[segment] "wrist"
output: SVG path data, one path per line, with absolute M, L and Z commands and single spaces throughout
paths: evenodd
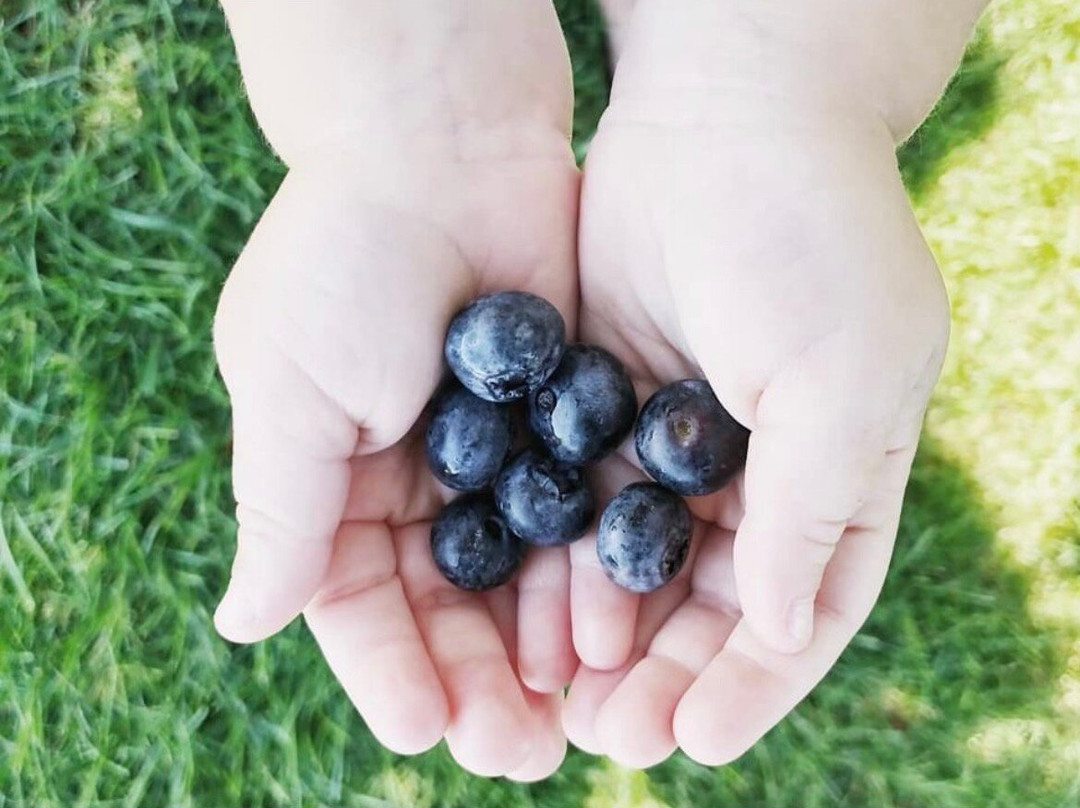
M 451 4 L 438 0 L 402 0 L 396 3 L 353 3 L 346 0 L 314 0 L 302 3 L 285 0 L 223 0 L 252 109 L 269 142 L 288 165 L 304 160 L 310 152 L 363 149 L 369 142 L 376 153 L 390 151 L 397 142 L 413 142 L 420 151 L 461 153 L 463 159 L 484 158 L 509 148 L 529 150 L 534 132 L 557 131 L 569 139 L 573 103 L 569 61 L 551 0 L 465 0 Z
M 957 66 L 975 22 L 987 0 L 916 0 L 898 5 L 882 0 L 767 0 L 749 5 L 727 0 L 640 0 L 628 31 L 612 94 L 615 105 L 634 99 L 644 105 L 663 98 L 684 98 L 683 104 L 711 99 L 731 105 L 742 99 L 752 106 L 767 106 L 772 98 L 782 99 L 795 117 L 814 110 L 855 117 L 868 113 L 882 119 L 897 141 L 903 140 L 929 112 Z

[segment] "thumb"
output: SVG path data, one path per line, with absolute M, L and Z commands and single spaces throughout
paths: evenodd
M 233 476 L 237 502 L 238 543 L 228 588 L 215 614 L 215 626 L 224 637 L 235 642 L 256 642 L 281 630 L 299 614 L 320 588 L 329 564 L 334 536 L 345 504 L 349 477 L 348 460 L 312 457 L 296 443 L 269 425 L 251 424 L 240 426 L 249 416 L 238 410 L 235 419 Z
M 850 520 L 859 509 L 881 452 L 870 451 L 859 438 L 821 425 L 805 432 L 780 428 L 757 429 L 751 436 L 745 479 L 746 512 L 735 537 L 734 554 L 736 586 L 744 618 L 761 641 L 781 652 L 796 653 L 809 645 L 813 629 L 815 599 L 827 565 Z
M 245 310 L 258 299 L 244 295 L 242 276 L 236 271 L 222 297 L 215 326 L 215 341 L 220 365 L 230 393 L 233 411 L 233 485 L 237 503 L 238 545 L 228 588 L 214 618 L 219 633 L 233 642 L 255 642 L 278 632 L 297 616 L 316 593 L 328 568 L 334 536 L 345 506 L 350 478 L 349 458 L 357 443 L 357 429 L 349 417 L 322 393 L 294 362 L 256 336 L 262 330 L 251 323 L 260 313 Z
M 218 362 L 232 402 L 234 431 L 233 482 L 237 501 L 238 547 L 229 587 L 214 619 L 221 634 L 235 641 L 254 642 L 279 631 L 303 610 L 323 583 L 349 492 L 353 455 L 373 453 L 398 441 L 415 422 L 441 371 L 441 339 L 466 274 L 459 251 L 431 225 L 368 203 L 369 185 L 344 181 L 335 167 L 288 174 L 257 227 L 226 283 L 218 308 L 214 337 Z
M 779 379 L 761 396 L 749 445 L 745 475 L 745 513 L 735 537 L 734 562 L 737 591 L 745 620 L 762 642 L 781 652 L 796 653 L 808 646 L 813 632 L 815 601 L 826 567 L 851 520 L 865 507 L 885 458 L 892 418 L 879 414 L 892 412 L 881 378 L 876 385 L 854 383 L 865 374 L 855 374 L 839 380 L 832 374 L 807 372 L 805 367 L 793 376 Z

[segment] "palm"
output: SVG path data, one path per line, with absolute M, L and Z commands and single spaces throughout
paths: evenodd
M 699 761 L 717 763 L 736 757 L 789 711 L 826 673 L 872 607 L 886 570 L 924 405 L 940 363 L 945 330 L 940 282 L 910 217 L 891 159 L 891 147 L 851 133 L 824 138 L 806 126 L 787 132 L 744 125 L 680 128 L 656 121 L 627 123 L 616 101 L 592 147 L 586 173 L 581 226 L 582 338 L 605 345 L 625 361 L 643 398 L 659 385 L 682 377 L 705 375 L 731 413 L 754 430 L 747 473 L 717 495 L 690 501 L 696 520 L 695 546 L 682 574 L 669 587 L 642 598 L 616 589 L 600 573 L 591 541 L 574 547 L 572 595 L 575 645 L 584 663 L 571 686 L 565 721 L 571 741 L 634 766 L 653 765 L 680 745 Z M 808 646 L 798 654 L 780 653 L 785 597 L 809 584 L 816 629 Z M 605 465 L 600 485 L 612 490 L 640 474 L 627 454 Z

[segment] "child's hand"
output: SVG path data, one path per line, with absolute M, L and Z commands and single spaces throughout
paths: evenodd
M 442 374 L 442 339 L 451 316 L 477 294 L 505 288 L 530 290 L 554 302 L 571 326 L 576 320 L 577 288 L 574 255 L 578 178 L 568 141 L 571 89 L 562 37 L 548 0 L 508 4 L 485 1 L 452 5 L 471 25 L 454 27 L 449 4 L 410 2 L 397 8 L 321 0 L 302 4 L 279 2 L 226 4 L 255 112 L 290 171 L 225 285 L 214 338 L 234 411 L 234 478 L 240 527 L 232 579 L 215 621 L 226 638 L 245 642 L 263 639 L 303 612 L 330 665 L 376 737 L 395 752 L 417 753 L 445 737 L 459 763 L 477 773 L 535 779 L 554 771 L 564 755 L 559 692 L 576 665 L 569 639 L 568 566 L 565 550 L 534 554 L 515 587 L 481 596 L 457 591 L 436 572 L 427 546 L 431 520 L 449 496 L 433 482 L 415 424 Z M 513 52 L 498 54 L 487 36 Z
M 643 598 L 614 587 L 599 569 L 592 540 L 571 547 L 574 644 L 582 663 L 565 706 L 565 726 L 573 743 L 636 767 L 653 766 L 680 746 L 694 759 L 713 765 L 736 758 L 798 703 L 827 672 L 869 613 L 885 577 L 924 410 L 943 360 L 948 334 L 947 300 L 937 268 L 918 230 L 896 168 L 893 133 L 916 123 L 941 87 L 914 94 L 918 113 L 901 104 L 883 116 L 851 90 L 829 94 L 820 70 L 789 70 L 767 58 L 770 44 L 795 65 L 794 46 L 782 36 L 770 43 L 767 25 L 752 26 L 746 40 L 724 39 L 742 17 L 725 20 L 711 1 L 700 25 L 673 31 L 691 3 L 674 8 L 642 0 L 617 72 L 613 99 L 587 159 L 581 218 L 582 339 L 606 346 L 626 362 L 643 398 L 665 382 L 704 374 L 730 413 L 752 430 L 746 476 L 718 495 L 690 501 L 697 523 L 693 554 L 676 583 Z M 640 474 L 628 455 L 607 463 L 603 481 L 612 491 Z M 694 63 L 695 36 L 716 38 L 701 54 L 739 54 L 712 74 Z

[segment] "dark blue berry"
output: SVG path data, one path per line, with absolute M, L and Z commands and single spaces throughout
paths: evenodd
M 612 500 L 602 514 L 598 531 L 597 552 L 600 563 L 608 577 L 619 586 L 634 592 L 643 593 L 654 591 L 674 578 L 686 561 L 693 530 L 693 521 L 686 503 L 678 496 L 654 483 L 644 482 L 629 485 Z
M 455 500 L 445 507 L 434 522 L 431 531 L 431 549 L 436 566 L 450 582 L 461 589 L 480 591 L 491 589 L 507 583 L 519 568 L 524 558 L 525 546 L 511 531 L 497 510 L 489 495 L 470 494 Z
M 614 450 L 631 431 L 637 410 L 637 401 L 632 383 L 621 363 L 606 350 L 594 346 L 572 345 L 566 351 L 556 371 L 542 386 L 533 390 L 529 397 L 530 426 L 554 458 L 565 463 L 581 465 L 595 461 Z
M 527 450 L 508 464 L 500 474 L 495 486 L 496 505 L 512 531 L 529 544 L 541 546 L 552 546 L 570 543 L 584 535 L 595 514 L 595 501 L 580 469 L 560 463 L 537 451 Z
M 480 397 L 495 402 L 505 402 L 523 398 L 530 389 L 543 383 L 557 367 L 565 349 L 565 324 L 558 310 L 544 299 L 528 293 L 513 291 L 482 296 L 471 303 L 454 318 L 449 327 L 444 348 L 445 356 L 452 371 L 467 388 Z
M 432 472 L 443 484 L 460 491 L 476 491 L 491 485 L 502 467 L 510 451 L 512 436 L 510 407 L 481 399 L 455 382 L 446 386 L 434 400 L 431 418 L 425 435 L 427 455 Z
M 697 496 L 712 493 L 723 487 L 745 464 L 750 433 L 723 408 L 706 380 L 689 379 L 672 383 L 658 390 L 645 404 L 638 418 L 635 439 L 636 451 L 644 469 L 662 485 L 683 496 Z

